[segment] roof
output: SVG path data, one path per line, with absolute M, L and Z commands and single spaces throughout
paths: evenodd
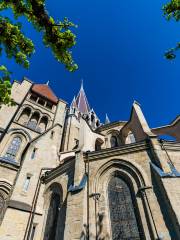
M 58 99 L 51 89 L 47 84 L 34 84 L 32 88 L 32 91 L 42 96 L 43 97 L 44 97 L 49 100 L 55 104 L 57 104 L 58 100 Z
M 83 84 L 81 84 L 81 87 L 79 92 L 76 98 L 76 103 L 77 107 L 80 112 L 85 114 L 89 113 L 91 109 L 90 110 L 90 106 L 87 99 L 83 86 Z

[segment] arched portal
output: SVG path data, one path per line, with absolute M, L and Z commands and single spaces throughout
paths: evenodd
M 156 236 L 154 225 L 152 221 L 151 222 L 152 217 L 149 213 L 149 209 L 151 204 L 148 199 L 149 195 L 142 194 L 139 190 L 145 186 L 150 186 L 149 180 L 147 176 L 143 171 L 143 170 L 137 163 L 128 161 L 121 159 L 112 159 L 101 166 L 96 175 L 95 180 L 93 186 L 93 192 L 100 193 L 100 198 L 98 201 L 97 210 L 97 214 L 103 214 L 103 227 L 102 232 L 105 236 L 109 236 L 109 239 L 114 240 L 120 239 L 125 240 L 153 239 L 157 237 Z M 133 228 L 136 229 L 136 235 L 131 237 L 126 237 L 126 234 L 123 239 L 123 228 L 127 227 L 126 223 Z M 120 218 L 125 215 L 124 219 Z M 147 194 L 151 194 L 150 192 L 146 193 Z M 117 235 L 121 234 L 120 237 Z
M 48 211 L 46 226 L 46 231 L 45 240 L 54 240 L 56 235 L 56 230 L 57 226 L 58 216 L 60 205 L 60 195 L 56 193 L 53 193 L 51 197 L 50 204 Z
M 43 240 L 63 240 L 64 238 L 65 219 L 66 217 L 66 198 L 63 202 L 63 191 L 61 186 L 57 183 L 53 183 L 47 190 L 45 196 L 45 205 L 48 205 L 44 208 L 48 209 L 46 211 L 45 221 L 46 221 L 43 235 Z
M 135 207 L 133 203 L 134 201 L 132 196 L 131 191 L 128 185 L 122 178 L 115 174 L 116 175 L 112 176 L 109 182 L 108 187 L 109 210 L 110 214 L 111 229 L 112 235 L 112 240 L 120 240 L 118 239 L 127 240 L 132 239 L 136 240 L 140 240 L 141 239 L 140 234 L 140 226 L 138 226 L 138 223 L 136 218 L 137 214 L 137 212 L 135 212 Z

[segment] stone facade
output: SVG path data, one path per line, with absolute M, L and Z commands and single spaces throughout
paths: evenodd
M 57 98 L 48 85 L 44 84 L 35 84 L 26 78 L 21 83 L 14 82 L 12 92 L 16 105 L 12 107 L 4 106 L 0 109 L 0 131 L 1 135 L 0 158 L 0 240 L 63 240 L 92 239 L 97 240 L 144 239 L 148 240 L 153 239 L 176 240 L 180 239 L 180 144 L 180 116 L 168 125 L 152 129 L 150 129 L 138 102 L 134 102 L 129 120 L 125 121 L 110 122 L 107 116 L 105 124 L 101 124 L 95 112 L 91 109 L 82 86 L 78 94 L 69 107 L 65 101 Z M 174 137 L 173 141 L 160 139 L 162 135 L 168 135 Z

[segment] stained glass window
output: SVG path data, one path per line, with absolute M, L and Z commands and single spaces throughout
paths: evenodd
M 111 178 L 108 187 L 109 208 L 110 210 L 111 227 L 112 235 L 112 240 L 139 240 L 141 239 L 139 230 L 136 218 L 134 206 L 132 200 L 130 189 L 124 180 L 118 176 L 115 176 Z
M 14 137 L 12 141 L 9 146 L 5 155 L 5 157 L 11 160 L 15 160 L 16 155 L 20 147 L 22 141 L 20 137 Z

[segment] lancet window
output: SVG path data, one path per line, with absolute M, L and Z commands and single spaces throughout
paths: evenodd
M 112 240 L 130 240 L 128 239 L 135 240 L 139 240 L 143 238 L 141 238 L 140 227 L 138 224 L 137 213 L 135 210 L 134 201 L 133 202 L 131 191 L 128 185 L 123 179 L 118 176 L 113 176 L 110 181 L 108 187 L 109 208 L 110 214 Z
M 59 212 L 60 204 L 60 195 L 57 193 L 53 193 L 51 197 L 50 204 L 48 211 L 46 226 L 46 230 L 44 239 L 46 240 L 50 240 L 55 239 L 56 235 L 57 225 Z

